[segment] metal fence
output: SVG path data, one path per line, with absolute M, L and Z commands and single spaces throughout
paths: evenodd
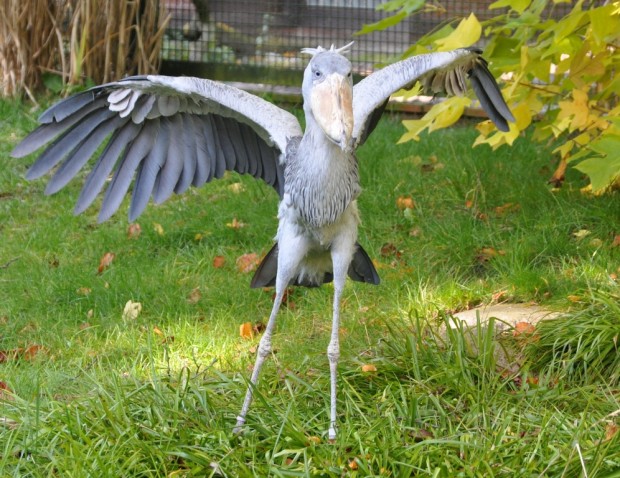
M 481 20 L 497 14 L 497 10 L 489 11 L 488 6 L 494 0 L 482 0 L 463 2 L 448 0 L 441 2 L 446 11 L 414 15 L 385 30 L 363 35 L 356 35 L 363 25 L 377 22 L 393 14 L 381 9 L 386 0 L 164 0 L 171 16 L 163 50 L 164 73 L 191 74 L 213 78 L 266 83 L 299 84 L 299 71 L 303 69 L 307 61 L 299 52 L 303 47 L 329 46 L 333 44 L 340 46 L 354 40 L 355 44 L 350 55 L 356 74 L 366 74 L 378 65 L 400 54 L 420 37 L 446 21 L 474 13 Z

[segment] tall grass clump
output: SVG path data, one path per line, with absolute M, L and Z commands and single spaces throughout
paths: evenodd
M 559 319 L 542 321 L 537 326 L 537 333 L 526 349 L 526 353 L 538 370 L 547 372 L 557 380 L 567 379 L 585 383 L 604 382 L 616 387 L 620 382 L 620 355 L 619 350 L 620 330 L 620 297 L 612 293 L 598 291 L 593 294 L 584 308 Z
M 25 93 L 34 100 L 32 91 L 41 86 L 47 78 L 59 78 L 55 85 L 61 86 L 81 84 L 87 79 L 99 84 L 130 74 L 144 74 L 156 72 L 159 66 L 160 50 L 166 19 L 157 0 L 138 0 L 130 2 L 122 0 L 59 0 L 51 2 L 44 0 L 4 0 L 4 14 L 0 18 L 0 69 L 2 76 L 2 96 L 10 97 Z

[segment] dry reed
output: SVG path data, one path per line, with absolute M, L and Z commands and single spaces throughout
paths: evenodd
M 44 73 L 58 74 L 64 86 L 80 84 L 89 79 L 96 83 L 111 81 L 130 74 L 144 74 L 157 72 L 160 61 L 160 51 L 165 25 L 167 20 L 158 0 L 3 0 L 0 15 L 0 72 L 2 84 L 1 96 L 14 96 L 25 93 L 32 97 L 32 91 L 41 86 Z

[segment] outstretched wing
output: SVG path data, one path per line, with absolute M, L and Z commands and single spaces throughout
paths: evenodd
M 27 173 L 28 180 L 38 178 L 60 164 L 46 188 L 46 194 L 53 194 L 65 186 L 86 164 L 104 142 L 105 147 L 87 178 L 75 208 L 76 215 L 82 212 L 94 201 L 112 173 L 103 201 L 98 221 L 107 220 L 118 208 L 134 181 L 129 217 L 132 221 L 143 211 L 151 197 L 157 203 L 163 202 L 173 193 L 182 193 L 190 186 L 200 186 L 214 178 L 220 178 L 226 170 L 250 174 L 274 187 L 281 195 L 283 190 L 283 167 L 281 160 L 289 139 L 302 134 L 299 123 L 293 115 L 260 98 L 228 85 L 203 79 L 184 77 L 154 76 L 133 77 L 95 87 L 59 102 L 43 113 L 39 119 L 41 125 L 14 148 L 11 156 L 22 157 L 48 145 Z
M 404 88 L 418 80 L 422 83 L 425 91 L 432 94 L 445 93 L 452 95 L 463 95 L 467 90 L 467 78 L 470 83 L 484 110 L 500 131 L 509 131 L 508 122 L 513 122 L 514 118 L 504 99 L 494 78 L 487 67 L 487 63 L 481 55 L 481 51 L 474 49 L 458 49 L 447 52 L 440 52 L 418 55 L 392 64 L 368 76 L 354 86 L 353 97 L 354 129 L 355 146 L 362 144 L 375 127 L 390 96 L 400 89 Z

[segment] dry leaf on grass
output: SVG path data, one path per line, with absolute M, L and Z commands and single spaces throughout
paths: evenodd
M 615 437 L 620 429 L 620 427 L 616 424 L 613 422 L 609 422 L 611 423 L 607 423 L 605 430 L 605 439 L 606 441 L 610 440 Z
M 245 339 L 252 339 L 253 337 L 253 328 L 251 322 L 245 322 L 240 325 L 240 336 Z
M 0 401 L 7 401 L 12 400 L 14 399 L 13 394 L 13 392 L 5 381 L 0 381 Z
M 40 353 L 45 351 L 45 348 L 43 346 L 36 344 L 32 344 L 25 347 L 19 347 L 14 349 L 8 350 L 4 350 L 0 351 L 0 363 L 21 359 L 28 360 L 32 360 Z
M 237 268 L 239 272 L 246 273 L 251 272 L 257 268 L 260 262 L 260 257 L 255 253 L 247 253 L 237 258 L 236 263 Z
M 195 287 L 190 293 L 187 298 L 188 303 L 192 304 L 196 304 L 201 298 L 201 292 L 199 287 Z
M 215 256 L 213 260 L 213 267 L 216 268 L 222 268 L 225 264 L 225 258 L 222 256 Z
M 536 327 L 532 324 L 528 322 L 519 322 L 515 324 L 513 331 L 513 337 L 519 341 L 528 342 L 537 342 L 540 338 L 536 331 Z
M 140 313 L 142 309 L 142 304 L 138 302 L 134 302 L 130 299 L 125 305 L 122 316 L 123 320 L 133 320 L 137 319 L 137 318 Z
M 107 252 L 101 257 L 98 269 L 98 274 L 102 274 L 104 270 L 108 268 L 111 264 L 115 257 L 115 254 L 111 252 Z
M 156 233 L 161 236 L 164 235 L 164 230 L 161 224 L 153 222 L 153 228 Z
M 398 209 L 403 210 L 408 209 L 412 209 L 415 207 L 415 203 L 413 199 L 409 196 L 401 196 L 397 198 L 396 203 Z
M 128 226 L 127 231 L 127 237 L 130 239 L 136 239 L 141 235 L 142 229 L 141 231 L 141 226 L 137 223 L 133 223 Z
M 361 368 L 362 372 L 368 373 L 371 372 L 376 372 L 377 370 L 376 366 L 372 364 L 363 364 Z

